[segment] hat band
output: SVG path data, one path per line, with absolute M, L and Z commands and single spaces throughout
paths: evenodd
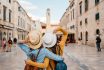
M 47 45 L 51 45 L 49 44 L 53 43 L 53 41 L 50 43 L 43 42 Z

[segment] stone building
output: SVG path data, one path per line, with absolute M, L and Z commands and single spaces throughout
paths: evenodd
M 78 0 L 78 9 L 79 7 L 78 12 L 78 34 L 81 39 L 83 44 L 87 44 L 93 46 L 95 45 L 96 40 L 96 36 L 97 34 L 101 36 L 102 42 L 102 47 L 104 44 L 103 45 L 104 38 L 104 33 L 103 35 L 104 31 L 104 23 L 103 25 L 104 21 L 104 11 L 103 13 L 104 9 L 104 6 L 103 8 L 104 2 L 104 0 Z
M 77 0 L 70 0 L 70 2 L 69 0 L 70 4 L 66 10 L 66 12 L 65 12 L 60 20 L 60 24 L 63 28 L 67 29 L 68 33 L 68 39 L 70 43 L 75 43 L 78 38 L 78 35 L 77 34 L 78 32 L 77 29 L 78 31 L 77 26 L 78 21 L 77 16 Z
M 28 17 L 27 13 L 18 2 L 18 1 L 15 0 L 14 3 L 14 29 L 15 27 L 14 32 L 15 35 L 14 36 L 19 39 L 25 39 L 25 37 L 31 29 L 31 23 L 33 22 L 29 16 Z
M 7 38 L 5 39 L 8 40 L 8 38 L 13 36 L 13 31 L 14 27 L 13 20 L 13 1 L 15 0 L 0 0 L 0 45 L 1 47 L 1 42 L 3 37 Z
M 69 4 L 70 3 L 68 8 L 67 8 L 66 12 L 70 14 L 68 14 L 69 16 L 69 18 L 66 18 L 70 20 L 66 23 L 68 24 L 62 22 L 62 20 L 60 23 L 64 25 L 65 26 L 66 24 L 66 27 L 69 33 L 75 33 L 75 39 L 77 43 L 78 38 L 80 38 L 82 42 L 82 44 L 86 44 L 91 46 L 95 46 L 96 40 L 96 35 L 100 35 L 101 39 L 102 39 L 102 43 L 101 44 L 103 48 L 104 46 L 103 47 L 104 43 L 103 45 L 104 37 L 104 33 L 103 35 L 104 31 L 104 23 L 103 25 L 104 21 L 104 9 L 103 4 L 104 6 L 104 0 L 69 0 Z M 61 19 L 61 20 L 64 19 L 63 21 L 66 21 L 66 19 L 62 18 Z M 66 17 L 65 14 L 64 17 Z M 73 32 L 72 30 L 73 28 Z
M 31 27 L 34 23 L 34 22 L 27 14 L 27 13 L 19 3 L 17 0 L 0 0 L 0 45 L 1 47 L 1 42 L 4 36 L 5 37 L 7 41 L 9 37 L 13 38 L 11 39 L 16 38 L 20 40 L 23 39 L 25 39 L 25 38 L 28 33 L 32 28 Z

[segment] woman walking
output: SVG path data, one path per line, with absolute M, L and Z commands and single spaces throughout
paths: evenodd
M 3 50 L 5 53 L 6 47 L 6 38 L 3 38 L 2 45 Z
M 8 43 L 8 47 L 7 52 L 11 52 L 12 42 L 11 38 L 9 37 Z
M 14 38 L 13 41 L 14 47 L 16 47 L 17 42 L 17 38 Z

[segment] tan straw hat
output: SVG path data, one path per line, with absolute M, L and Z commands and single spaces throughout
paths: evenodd
M 36 30 L 32 31 L 28 34 L 28 40 L 29 38 L 28 42 L 28 46 L 33 49 L 37 49 L 40 48 L 40 47 L 42 43 L 42 33 L 40 31 Z

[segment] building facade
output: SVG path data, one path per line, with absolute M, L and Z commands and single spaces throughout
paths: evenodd
M 77 29 L 78 31 L 77 25 L 78 21 L 77 16 L 77 7 L 76 9 L 77 5 L 77 0 L 70 0 L 70 2 L 69 0 L 70 4 L 66 10 L 66 12 L 65 12 L 60 20 L 60 24 L 63 28 L 67 29 L 68 33 L 68 39 L 70 43 L 75 43 L 77 41 L 78 37 L 77 33 L 78 33 Z
M 96 42 L 96 35 L 100 35 L 101 39 L 102 39 L 102 43 L 101 44 L 103 48 L 104 46 L 104 42 L 103 44 L 104 38 L 104 33 L 103 35 L 104 31 L 104 23 L 103 25 L 104 21 L 104 9 L 103 4 L 104 6 L 104 0 L 69 0 L 69 4 L 70 2 L 68 9 L 67 7 L 68 11 L 67 10 L 65 11 L 69 13 L 69 19 L 68 24 L 66 24 L 62 22 L 59 22 L 65 26 L 65 24 L 69 33 L 75 33 L 75 37 L 76 43 L 79 38 L 80 38 L 82 42 L 82 44 L 86 44 L 91 46 L 95 46 Z M 61 18 L 61 20 L 64 19 L 63 21 L 67 21 L 65 20 L 67 19 Z M 73 28 L 73 32 L 72 30 Z M 64 16 L 65 18 L 65 15 Z
M 26 36 L 31 29 L 31 25 L 33 21 L 31 19 L 27 14 L 26 12 L 21 6 L 18 2 L 19 1 L 14 1 L 14 21 L 15 27 L 14 31 L 15 35 L 14 36 L 19 39 L 21 40 L 25 39 Z
M 17 0 L 0 0 L 0 47 L 1 45 L 2 39 L 5 37 L 7 41 L 9 37 L 13 38 L 11 39 L 16 38 L 20 40 L 25 39 L 26 36 L 31 29 L 32 29 L 31 26 L 33 26 L 34 22 L 27 14 L 27 13 L 22 7 Z
M 13 36 L 13 31 L 14 27 L 13 20 L 13 1 L 15 0 L 0 0 L 0 45 L 1 47 L 1 42 L 3 37 L 7 38 L 5 39 L 8 40 L 8 38 Z
M 100 35 L 100 36 L 102 40 L 102 44 L 101 44 L 104 48 L 103 40 L 104 42 L 104 33 L 103 35 L 104 31 L 104 23 L 103 25 L 104 21 L 104 11 L 103 13 L 104 9 L 104 6 L 103 8 L 104 2 L 104 0 L 78 0 L 78 5 L 79 3 L 78 9 L 79 7 L 78 12 L 78 32 L 79 30 L 78 34 L 79 38 L 81 38 L 83 44 L 92 45 L 90 46 L 95 46 L 96 40 L 96 35 Z

